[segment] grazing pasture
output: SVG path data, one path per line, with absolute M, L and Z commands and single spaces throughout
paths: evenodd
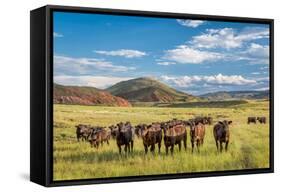
M 259 116 L 269 118 L 269 101 L 254 101 L 240 102 L 230 105 L 228 101 L 225 107 L 221 102 L 217 105 L 213 103 L 210 105 L 207 101 L 205 107 L 203 103 L 198 107 L 195 105 L 174 104 L 174 107 L 114 107 L 92 106 L 66 105 L 54 105 L 54 125 L 53 145 L 54 157 L 53 162 L 54 168 L 53 172 L 54 180 L 64 180 L 98 178 L 143 175 L 149 175 L 173 173 L 218 171 L 244 169 L 265 168 L 269 168 L 269 121 L 266 124 L 247 124 L 247 118 L 251 116 Z M 156 122 L 168 121 L 174 118 L 185 120 L 202 115 L 210 115 L 213 119 L 213 125 L 205 125 L 205 130 L 204 145 L 200 147 L 200 153 L 196 150 L 191 154 L 190 129 L 187 125 L 187 151 L 183 150 L 179 151 L 176 145 L 174 149 L 174 155 L 166 155 L 163 140 L 162 141 L 161 153 L 151 153 L 145 154 L 142 138 L 135 135 L 133 153 L 126 155 L 123 152 L 120 156 L 115 140 L 111 138 L 108 145 L 105 143 L 97 149 L 91 146 L 89 142 L 82 141 L 78 142 L 76 136 L 76 130 L 75 125 L 82 124 L 89 124 L 95 126 L 101 126 L 105 127 L 109 130 L 108 126 L 122 122 L 130 121 L 133 126 L 140 124 L 149 124 Z M 213 134 L 213 127 L 218 120 L 225 120 L 223 119 L 232 120 L 232 124 L 229 126 L 230 136 L 228 150 L 221 153 L 217 152 L 216 146 Z

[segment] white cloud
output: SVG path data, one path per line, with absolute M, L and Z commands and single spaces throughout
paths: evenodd
M 257 82 L 256 80 L 248 79 L 247 79 L 240 75 L 229 75 L 216 74 L 218 75 L 204 76 L 197 75 L 191 76 L 179 76 L 175 77 L 167 76 L 161 76 L 161 79 L 166 82 L 173 84 L 178 87 L 188 87 L 196 85 L 206 86 L 211 85 L 243 85 L 256 84 Z
M 265 67 L 261 67 L 258 69 L 263 70 L 268 70 L 269 69 L 268 66 L 263 66 Z
M 205 21 L 199 20 L 193 20 L 185 19 L 187 20 L 183 19 L 177 19 L 177 22 L 181 25 L 188 27 L 196 28 L 197 27 L 203 24 L 204 22 Z
M 191 41 L 189 43 L 193 45 L 194 47 L 203 48 L 226 48 L 224 49 L 238 48 L 242 47 L 243 43 L 245 42 L 269 37 L 269 29 L 265 28 L 261 28 L 254 27 L 250 28 L 246 28 L 239 32 L 238 32 L 232 28 L 212 29 L 207 29 L 205 33 L 202 34 L 197 36 L 193 36 Z
M 54 82 L 63 85 L 84 86 L 96 87 L 97 88 L 103 89 L 115 84 L 121 81 L 125 81 L 131 79 L 130 77 L 123 77 L 105 76 L 75 76 L 61 75 L 59 76 L 54 76 Z
M 53 35 L 55 37 L 63 37 L 63 35 L 59 33 L 54 32 Z
M 248 49 L 245 53 L 246 53 L 250 56 L 254 57 L 258 57 L 269 58 L 269 46 L 257 44 L 256 43 L 252 43 Z
M 64 73 L 86 73 L 90 72 L 94 70 L 113 71 L 114 72 L 123 72 L 136 69 L 134 67 L 130 67 L 118 65 L 113 65 L 110 61 L 102 60 L 104 59 L 88 58 L 78 58 L 63 56 L 55 55 L 54 58 L 54 63 L 55 71 Z
M 266 87 L 256 88 L 255 91 L 265 91 L 269 90 L 269 86 Z
M 156 63 L 159 65 L 161 65 L 166 66 L 176 64 L 175 62 L 161 61 Z
M 142 57 L 148 54 L 146 53 L 141 51 L 135 50 L 124 49 L 120 49 L 120 50 L 109 51 L 95 50 L 94 52 L 99 54 L 111 56 L 119 56 L 129 58 L 135 58 Z
M 269 82 L 269 77 L 268 76 L 266 77 L 260 77 L 255 79 L 256 81 L 263 82 Z
M 243 52 L 236 54 L 238 55 L 233 55 L 234 58 L 232 59 L 241 60 L 245 60 L 249 62 L 249 64 L 269 64 L 269 46 L 265 45 L 255 44 L 257 43 L 252 43 L 245 49 L 247 50 L 241 51 Z
M 163 58 L 180 63 L 187 64 L 197 64 L 202 63 L 206 61 L 215 61 L 223 58 L 224 57 L 223 54 L 218 53 L 214 52 L 206 51 L 202 51 L 195 49 L 189 47 L 185 45 L 181 45 L 174 49 L 168 50 L 166 51 L 164 56 Z
M 253 72 L 250 74 L 256 75 L 260 75 L 262 73 L 258 72 Z

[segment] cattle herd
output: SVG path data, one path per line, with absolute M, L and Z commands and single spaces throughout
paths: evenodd
M 258 122 L 261 124 L 266 124 L 266 117 L 248 117 L 248 121 L 247 122 L 248 124 L 252 123 L 256 124 Z
M 173 119 L 166 122 L 155 122 L 151 124 L 139 124 L 133 127 L 130 122 L 121 122 L 115 125 L 109 126 L 107 130 L 106 127 L 94 126 L 82 124 L 76 125 L 76 132 L 77 140 L 88 141 L 92 147 L 99 148 L 105 141 L 108 145 L 111 138 L 115 140 L 120 154 L 123 146 L 125 153 L 132 153 L 134 148 L 134 139 L 137 137 L 142 139 L 145 153 L 147 154 L 149 149 L 154 154 L 156 146 L 158 149 L 158 153 L 160 153 L 162 141 L 163 139 L 166 152 L 167 155 L 170 151 L 172 155 L 177 144 L 180 152 L 183 144 L 184 149 L 187 150 L 188 129 L 190 138 L 192 153 L 194 150 L 195 144 L 198 152 L 200 151 L 200 147 L 204 144 L 205 130 L 206 125 L 213 125 L 213 118 L 209 116 L 202 116 L 187 120 L 186 120 Z M 227 151 L 229 142 L 230 134 L 229 126 L 233 121 L 227 120 L 217 121 L 213 127 L 213 134 L 215 141 L 217 150 L 222 153 L 223 149 L 223 144 L 225 144 L 224 150 Z M 266 117 L 248 117 L 247 124 L 258 122 L 266 124 Z

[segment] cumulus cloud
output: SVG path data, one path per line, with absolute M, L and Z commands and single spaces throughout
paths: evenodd
M 195 28 L 203 24 L 205 22 L 201 20 L 196 20 L 182 19 L 177 19 L 177 22 L 181 25 L 183 26 Z
M 62 34 L 55 32 L 53 34 L 54 37 L 63 37 L 63 34 Z
M 254 57 L 258 57 L 269 58 L 269 46 L 265 45 L 255 44 L 257 43 L 252 43 L 246 51 L 245 53 L 246 53 L 250 56 Z
M 174 85 L 180 87 L 189 87 L 194 85 L 194 84 L 202 86 L 215 85 L 245 85 L 254 84 L 258 83 L 254 80 L 248 79 L 240 75 L 229 75 L 216 74 L 218 75 L 202 76 L 198 75 L 190 76 L 180 76 L 176 77 L 166 76 L 161 76 L 161 79 Z
M 217 53 L 218 52 L 203 51 L 196 49 L 194 49 L 190 47 L 185 45 L 182 45 L 175 48 L 176 49 L 167 50 L 163 58 L 166 59 L 180 63 L 185 64 L 198 64 L 202 63 L 206 61 L 215 61 L 223 58 L 224 57 L 223 54 Z
M 235 57 L 240 60 L 245 60 L 249 61 L 249 64 L 269 64 L 269 57 L 270 55 L 269 50 L 269 46 L 267 45 L 262 45 L 255 43 L 251 43 L 247 48 L 238 55 L 240 57 Z
M 54 65 L 55 71 L 61 73 L 66 74 L 71 73 L 69 74 L 75 73 L 79 74 L 83 74 L 91 72 L 98 70 L 104 71 L 123 72 L 136 69 L 134 67 L 130 67 L 118 65 L 113 65 L 112 62 L 104 60 L 105 59 L 87 58 L 82 58 L 84 57 L 78 58 L 55 55 L 54 58 Z
M 246 42 L 270 37 L 269 36 L 269 29 L 267 28 L 263 28 L 254 27 L 250 28 L 246 28 L 239 32 L 232 28 L 211 29 L 207 29 L 205 33 L 201 34 L 202 35 L 193 36 L 191 41 L 189 43 L 196 47 L 209 49 L 210 48 L 223 48 L 227 49 L 236 48 L 240 48 Z
M 54 76 L 54 82 L 62 85 L 66 85 L 83 86 L 87 86 L 94 87 L 102 89 L 106 88 L 119 82 L 124 81 L 131 79 L 130 77 L 123 77 L 105 76 L 72 76 L 64 75 L 60 75 L 58 76 Z
M 147 53 L 141 51 L 135 50 L 124 49 L 120 49 L 120 50 L 107 51 L 101 50 L 95 50 L 94 52 L 99 54 L 111 56 L 119 56 L 127 58 L 135 58 L 142 57 L 147 55 Z

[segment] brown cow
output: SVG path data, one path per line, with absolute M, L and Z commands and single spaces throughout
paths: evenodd
M 109 132 L 104 129 L 98 129 L 100 130 L 93 131 L 93 132 L 90 137 L 89 141 L 91 145 L 91 147 L 94 147 L 98 149 L 100 144 L 103 145 L 103 142 L 107 142 L 108 146 L 109 144 L 110 136 L 110 132 Z
M 233 121 L 223 120 L 225 121 L 220 121 L 216 124 L 215 125 L 213 131 L 214 137 L 216 144 L 217 150 L 221 152 L 222 152 L 223 148 L 222 144 L 225 143 L 225 151 L 227 151 L 229 142 L 230 135 L 229 126 L 232 122 Z M 218 144 L 218 143 L 220 143 L 219 147 Z
M 209 124 L 208 117 L 202 116 L 198 116 L 193 119 L 196 124 L 200 123 L 205 125 L 208 124 Z
M 170 148 L 171 154 L 173 154 L 174 149 L 174 145 L 178 144 L 179 148 L 179 151 L 181 151 L 181 143 L 183 140 L 185 151 L 187 147 L 186 142 L 187 144 L 187 133 L 186 128 L 184 124 L 182 124 L 178 125 L 172 126 L 174 125 L 168 125 L 168 127 L 165 127 L 164 130 L 164 142 L 166 149 L 166 154 L 168 154 L 169 146 Z
M 108 127 L 110 129 L 111 137 L 114 139 L 116 139 L 117 134 L 118 130 L 118 127 L 114 125 L 112 125 Z
M 135 133 L 139 139 L 141 136 L 141 131 L 144 129 L 146 129 L 144 128 L 148 126 L 145 124 L 139 124 L 135 126 Z
M 76 128 L 76 133 L 77 141 L 79 142 L 81 138 L 82 142 L 84 139 L 84 141 L 88 140 L 88 139 L 92 132 L 92 129 L 90 125 L 80 124 L 75 126 Z
M 253 123 L 257 124 L 256 123 L 256 119 L 257 121 L 256 117 L 248 117 L 248 121 L 247 122 L 248 124 Z
M 257 122 L 258 120 L 260 124 L 266 124 L 266 117 L 262 116 L 264 117 L 257 117 Z
M 207 122 L 209 125 L 212 125 L 213 121 L 213 118 L 209 116 L 207 118 L 206 116 Z
M 191 120 L 190 122 L 189 120 L 190 130 L 190 137 L 192 148 L 192 154 L 194 150 L 194 143 L 196 143 L 197 149 L 199 153 L 199 147 L 203 145 L 204 141 L 205 133 L 205 125 L 200 122 L 196 123 L 194 123 L 196 122 Z
M 155 150 L 155 145 L 158 144 L 158 152 L 160 153 L 162 137 L 162 131 L 161 127 L 159 123 L 153 123 L 152 125 L 144 126 L 141 130 L 141 134 L 143 141 L 144 148 L 145 150 L 146 155 L 148 151 L 148 147 L 150 147 L 150 150 L 153 154 Z

